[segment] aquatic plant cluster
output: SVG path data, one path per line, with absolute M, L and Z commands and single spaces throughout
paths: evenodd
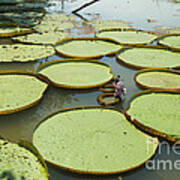
M 169 141 L 179 143 L 180 131 L 179 121 L 180 117 L 179 111 L 180 107 L 180 72 L 176 69 L 180 69 L 180 33 L 175 33 L 160 35 L 155 33 L 132 29 L 124 24 L 108 23 L 91 37 L 70 37 L 66 30 L 74 27 L 74 17 L 63 14 L 49 14 L 45 15 L 43 11 L 45 4 L 44 0 L 39 0 L 35 7 L 29 1 L 23 7 L 25 11 L 23 15 L 25 19 L 21 19 L 21 15 L 8 8 L 0 7 L 0 19 L 4 20 L 0 27 L 0 37 L 8 39 L 7 43 L 0 44 L 0 63 L 7 63 L 11 64 L 15 62 L 22 63 L 32 62 L 55 55 L 64 58 L 41 63 L 35 73 L 17 70 L 0 70 L 0 91 L 2 98 L 0 102 L 0 115 L 12 114 L 30 108 L 41 101 L 49 86 L 54 86 L 58 88 L 77 90 L 93 89 L 104 92 L 97 99 L 101 106 L 85 106 L 62 109 L 47 116 L 36 125 L 33 131 L 31 143 L 22 141 L 18 144 L 4 138 L 0 139 L 0 177 L 9 177 L 13 176 L 17 179 L 49 179 L 46 163 L 68 171 L 85 174 L 102 175 L 109 175 L 127 172 L 139 167 L 153 157 L 159 145 L 159 136 Z M 146 90 L 136 94 L 131 98 L 129 104 L 123 112 L 113 108 L 113 104 L 122 103 L 122 99 L 114 96 L 114 90 L 113 81 L 115 76 L 109 65 L 100 61 L 100 57 L 115 56 L 117 61 L 128 68 L 134 68 L 140 70 L 134 74 L 134 82 L 141 88 Z M 17 12 L 22 9 L 21 4 L 24 0 L 14 1 L 0 0 L 1 5 L 17 3 Z M 96 27 L 96 22 L 90 25 Z M 151 142 L 148 146 L 147 152 L 147 142 Z M 102 27 L 104 22 L 100 22 Z M 152 44 L 157 41 L 157 45 Z

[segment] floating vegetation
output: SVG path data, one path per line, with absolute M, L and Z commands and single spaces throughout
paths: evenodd
M 33 61 L 44 58 L 51 56 L 55 53 L 54 49 L 52 46 L 34 45 L 17 44 L 14 44 L 10 45 L 0 45 L 0 62 L 24 62 Z
M 46 33 L 50 31 L 51 32 L 57 32 L 61 31 L 60 32 L 64 30 L 73 28 L 75 26 L 73 25 L 74 17 L 72 16 L 68 16 L 64 14 L 48 14 L 46 15 L 45 15 L 40 24 L 34 27 L 37 31 L 42 32 L 46 32 Z
M 26 43 L 41 44 L 53 45 L 60 39 L 62 39 L 68 36 L 65 33 L 61 32 L 44 32 L 42 33 L 35 33 L 24 36 L 21 36 L 13 38 L 13 40 L 20 42 Z
M 81 107 L 77 108 L 67 109 L 52 114 L 47 117 L 35 128 L 33 136 L 33 143 L 41 153 L 46 160 L 48 162 L 58 167 L 74 172 L 90 174 L 113 174 L 128 171 L 138 167 L 142 165 L 153 156 L 158 146 L 158 142 L 157 139 L 146 135 L 137 129 L 130 123 L 125 118 L 123 114 L 112 109 L 93 107 Z M 147 140 L 152 143 L 149 143 L 149 151 L 147 151 Z
M 38 73 L 46 77 L 50 83 L 51 84 L 55 86 L 66 88 L 75 89 L 84 89 L 98 87 L 103 85 L 107 83 L 112 80 L 113 76 L 113 75 L 110 71 L 110 67 L 107 65 L 103 63 L 95 61 L 74 60 L 68 59 L 70 60 L 58 60 L 49 62 L 43 65 L 38 69 Z
M 173 90 L 180 91 L 180 72 L 178 71 L 171 70 L 159 68 L 153 68 L 151 69 L 145 69 L 141 70 L 136 73 L 134 78 L 136 83 L 141 87 L 147 89 L 156 89 Z
M 162 37 L 162 39 L 160 36 L 160 41 L 159 39 L 158 43 L 164 46 L 175 50 L 179 50 L 180 52 L 180 33 L 178 34 L 170 34 Z
M 115 94 L 113 93 L 103 93 L 101 94 L 97 97 L 98 104 L 99 103 L 101 105 L 106 105 L 104 106 L 110 105 L 114 105 L 120 102 L 122 100 L 118 97 L 113 95 Z
M 128 118 L 142 129 L 152 134 L 166 138 L 172 141 L 176 141 L 176 137 L 178 140 L 180 136 L 180 125 L 179 127 L 180 116 L 179 112 L 180 106 L 180 92 L 168 91 L 162 91 L 158 90 L 154 91 L 147 90 L 137 94 L 131 99 L 131 101 L 130 105 L 127 110 L 126 115 Z
M 157 37 L 158 36 L 153 33 L 141 31 L 137 31 L 132 29 L 122 30 L 124 29 L 105 29 L 100 31 L 98 32 L 100 33 L 96 33 L 97 38 L 98 37 L 102 37 L 109 38 L 120 43 L 121 44 L 143 44 L 150 43 L 157 38 Z
M 172 52 L 162 48 L 155 46 L 145 46 L 143 47 L 127 48 L 120 52 L 117 56 L 117 60 L 126 65 L 134 68 L 138 68 L 162 67 L 166 67 L 173 68 L 180 67 L 180 53 L 176 52 Z
M 26 28 L 15 27 L 8 27 L 8 24 L 6 28 L 4 28 L 0 27 L 0 37 L 11 37 L 15 36 L 20 35 L 30 34 L 34 32 L 34 30 Z M 9 25 L 11 26 L 11 24 Z
M 31 145 L 26 142 L 16 144 L 3 139 L 0 139 L 0 152 L 1 156 L 0 167 L 0 175 L 2 179 L 7 178 L 8 180 L 13 179 L 25 180 L 24 179 L 32 180 L 36 179 L 41 180 L 48 180 L 48 174 L 46 166 L 43 160 L 40 156 L 36 149 Z
M 0 81 L 1 87 L 0 85 L 1 98 L 2 96 L 0 103 L 0 114 L 8 114 L 23 110 L 28 108 L 31 107 L 39 102 L 43 95 L 47 87 L 47 84 L 43 82 L 36 78 L 37 77 L 33 74 L 21 71 L 1 71 L 0 74 Z
M 100 57 L 106 55 L 112 55 L 118 52 L 122 47 L 121 45 L 116 44 L 116 43 L 105 38 L 96 38 L 86 37 L 88 38 L 82 37 L 84 38 L 66 38 L 62 41 L 58 41 L 55 48 L 57 52 L 61 55 L 69 57 L 84 58 L 95 58 Z
M 100 30 L 98 31 L 105 29 L 119 28 L 120 29 L 126 29 L 130 28 L 130 25 L 127 23 L 122 21 L 114 20 L 106 20 L 102 21 L 98 20 L 96 21 L 92 21 L 87 24 L 89 24 L 95 27 L 95 29 Z
M 161 27 L 156 27 L 157 30 L 159 30 L 163 31 L 168 34 L 180 33 L 180 28 L 176 27 L 177 28 L 173 28 Z

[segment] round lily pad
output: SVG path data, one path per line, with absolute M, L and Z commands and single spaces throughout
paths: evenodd
M 110 105 L 114 105 L 120 102 L 122 100 L 118 97 L 113 95 L 115 94 L 113 93 L 103 93 L 101 94 L 97 97 L 98 104 L 99 103 L 101 105 L 106 105 L 104 106 Z
M 10 45 L 0 45 L 0 62 L 24 62 L 33 61 L 44 58 L 51 56 L 55 53 L 54 48 L 51 46 L 36 45 L 18 44 L 14 44 Z
M 180 137 L 180 116 L 179 112 L 180 106 L 180 92 L 171 91 L 145 90 L 147 91 L 142 91 L 142 92 L 135 95 L 131 100 L 130 105 L 127 109 L 126 114 L 127 117 L 141 128 L 146 131 L 152 134 L 158 135 L 168 139 L 169 140 L 174 141 Z
M 180 34 L 171 34 L 173 35 L 168 35 L 163 37 L 163 38 L 159 40 L 159 44 L 160 44 L 173 49 L 178 50 L 180 51 Z
M 134 78 L 136 83 L 141 87 L 147 89 L 156 89 L 173 90 L 180 91 L 180 73 L 179 71 L 175 71 L 166 69 L 157 68 L 153 68 L 151 69 L 147 69 L 141 70 L 136 73 Z
M 47 162 L 62 168 L 79 173 L 96 174 L 113 174 L 128 171 L 138 167 L 145 163 L 148 159 L 152 157 L 155 152 L 158 145 L 157 139 L 146 135 L 137 129 L 130 123 L 125 118 L 123 114 L 112 109 L 97 107 L 79 107 L 81 108 L 66 109 L 52 114 L 45 118 L 35 129 L 33 135 L 33 144 L 35 145 Z M 147 152 L 147 141 L 151 142 Z
M 149 43 L 156 39 L 158 37 L 154 34 L 149 32 L 140 31 L 130 30 L 126 29 L 128 30 L 116 29 L 105 29 L 96 34 L 97 37 L 104 37 L 112 39 L 122 44 L 144 44 Z
M 113 76 L 113 75 L 110 71 L 110 67 L 107 65 L 103 63 L 95 61 L 71 60 L 59 60 L 50 62 L 43 65 L 38 69 L 38 73 L 46 77 L 51 84 L 60 87 L 75 89 L 84 89 L 98 87 L 103 85 L 112 80 Z
M 1 71 L 0 74 L 0 85 L 1 83 L 0 90 L 1 94 L 0 109 L 0 114 L 8 114 L 23 110 L 28 108 L 31 107 L 39 102 L 43 95 L 47 87 L 47 84 L 37 79 L 35 75 L 30 73 L 18 71 Z
M 20 42 L 28 43 L 39 44 L 47 44 L 54 45 L 60 38 L 62 39 L 68 36 L 65 33 L 61 32 L 45 32 L 43 33 L 37 33 L 31 34 L 24 36 L 14 37 L 13 40 Z
M 0 166 L 0 177 L 3 179 L 17 179 L 21 180 L 25 179 L 32 180 L 36 179 L 41 180 L 48 180 L 48 174 L 46 166 L 44 162 L 34 147 L 25 142 L 18 144 L 13 143 L 9 141 L 2 139 L 0 139 L 0 153 L 1 157 Z
M 93 58 L 100 57 L 106 55 L 111 55 L 117 53 L 122 47 L 123 46 L 119 45 L 112 41 L 108 41 L 108 39 L 104 38 L 92 38 L 88 37 L 90 38 L 67 38 L 61 41 L 58 41 L 55 48 L 57 52 L 61 55 L 69 57 L 86 58 Z
M 34 31 L 34 30 L 26 28 L 14 27 L 7 27 L 5 28 L 0 28 L 0 37 L 11 37 L 19 35 L 23 35 L 33 33 Z M 11 26 L 12 24 L 11 22 L 9 25 Z M 8 23 L 8 21 L 6 22 Z
M 155 47 L 149 46 L 145 46 L 147 47 L 139 47 L 131 48 L 127 48 L 121 51 L 117 56 L 117 60 L 126 65 L 131 67 L 140 69 L 142 68 L 161 67 L 159 68 L 164 67 L 175 68 L 180 67 L 180 53 L 176 52 L 172 52 L 162 48 L 154 46 Z

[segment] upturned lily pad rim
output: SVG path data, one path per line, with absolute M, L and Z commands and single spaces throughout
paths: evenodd
M 167 37 L 176 36 L 180 36 L 180 33 L 172 33 L 170 34 L 165 34 L 161 36 L 157 39 L 157 43 L 162 46 L 167 48 L 173 51 L 178 51 L 176 52 L 180 51 L 180 48 L 176 48 L 172 46 L 167 45 L 159 41 L 162 40 Z
M 47 166 L 45 162 L 45 161 L 40 153 L 35 146 L 31 143 L 25 140 L 19 140 L 17 143 L 12 141 L 11 140 L 0 135 L 0 140 L 8 141 L 8 143 L 17 144 L 18 146 L 23 148 L 29 151 L 35 156 L 37 157 L 38 161 L 44 168 L 46 172 L 46 177 L 47 175 L 46 179 L 49 179 L 49 175 Z
M 147 159 L 147 160 L 136 166 L 125 170 L 108 172 L 104 172 L 88 171 L 83 171 L 67 167 L 59 165 L 56 164 L 49 161 L 45 159 L 46 162 L 54 166 L 55 167 L 72 172 L 73 173 L 83 174 L 96 175 L 111 175 L 118 174 L 130 171 L 140 167 L 146 162 L 151 159 L 154 155 L 157 149 L 158 149 L 159 141 L 157 138 L 153 138 L 153 137 L 145 133 L 138 129 L 136 130 L 139 131 L 144 135 L 144 136 L 152 139 L 152 143 L 157 145 L 156 150 L 155 148 L 154 154 Z M 124 114 L 120 111 L 118 111 L 118 110 L 111 107 L 101 106 L 75 106 L 77 107 L 68 108 L 64 108 L 55 112 L 51 113 L 48 115 L 34 126 L 32 135 L 31 139 L 32 145 L 33 143 L 33 135 L 37 128 L 45 121 L 57 114 L 65 112 L 77 110 L 92 109 L 102 109 L 113 110 L 115 111 Z M 135 125 L 127 120 L 125 115 L 124 118 L 124 120 L 126 121 L 131 125 Z
M 87 89 L 96 88 L 100 86 L 102 86 L 106 84 L 111 81 L 112 81 L 113 78 L 113 73 L 111 71 L 110 66 L 104 63 L 97 60 L 89 60 L 88 58 L 88 61 L 85 60 L 81 58 L 77 59 L 79 58 L 75 59 L 63 59 L 50 61 L 41 65 L 37 68 L 37 76 L 41 79 L 46 82 L 50 85 L 66 89 Z M 112 78 L 109 80 L 102 83 L 101 83 L 94 85 L 79 86 L 78 88 L 78 86 L 68 85 L 64 84 L 56 83 L 51 80 L 46 76 L 45 75 L 40 73 L 41 70 L 48 67 L 49 66 L 60 63 L 60 64 L 63 63 L 72 63 L 70 62 L 81 63 L 90 63 L 99 64 L 103 66 L 106 66 L 109 70 L 109 72 L 112 76 Z
M 154 68 L 152 67 L 144 66 L 136 65 L 129 63 L 128 63 L 119 57 L 118 56 L 125 51 L 131 49 L 138 48 L 142 48 L 142 49 L 144 48 L 149 49 L 147 48 L 152 49 L 158 49 L 167 51 L 172 52 L 179 52 L 176 50 L 171 49 L 171 51 L 168 47 L 164 47 L 160 45 L 146 45 L 140 44 L 138 45 L 132 45 L 124 46 L 124 48 L 123 48 L 116 54 L 116 58 L 117 62 L 127 67 L 138 70 L 141 69 Z M 180 65 L 178 66 L 177 66 L 171 68 L 180 69 Z M 164 67 L 168 69 L 170 68 L 168 67 Z
M 157 137 L 161 137 L 171 142 L 180 144 L 180 140 L 178 140 L 175 138 L 163 132 L 159 131 L 156 130 L 150 127 L 146 126 L 141 123 L 136 119 L 132 119 L 131 115 L 127 112 L 131 107 L 131 102 L 135 99 L 141 96 L 148 94 L 155 93 L 159 93 L 159 94 L 163 93 L 172 94 L 176 94 L 180 95 L 180 92 L 169 90 L 152 90 L 148 89 L 150 90 L 146 90 L 136 93 L 129 99 L 128 104 L 125 109 L 124 112 L 124 114 L 129 121 L 131 122 L 141 130 L 151 135 L 153 135 Z
M 21 35 L 25 35 L 34 33 L 36 31 L 33 29 L 29 28 L 29 29 L 17 31 L 16 30 L 13 32 L 11 32 L 7 33 L 9 32 L 4 33 L 0 33 L 0 38 L 12 37 Z M 11 29 L 16 28 L 18 28 L 16 26 Z M 10 29 L 9 26 L 8 29 Z
M 114 96 L 114 93 L 101 93 L 97 98 L 98 103 L 101 105 L 106 106 L 110 105 L 114 105 L 120 102 L 121 101 L 119 97 Z M 103 99 L 107 97 L 114 97 L 114 101 L 113 99 L 112 102 L 106 102 L 108 103 L 103 102 Z
M 47 86 L 44 90 L 41 97 L 35 101 L 27 105 L 17 108 L 10 110 L 8 110 L 0 111 L 0 115 L 5 115 L 14 113 L 30 108 L 39 103 L 42 98 L 43 98 L 44 94 L 46 91 L 48 87 L 48 83 Z M 23 71 L 19 70 L 0 70 L 0 75 L 24 75 L 31 76 L 36 78 L 40 81 L 45 83 L 47 82 L 44 82 L 41 78 L 40 80 L 39 76 L 34 73 L 30 72 Z
M 115 41 L 109 38 L 105 38 L 89 37 L 67 37 L 65 38 L 64 38 L 56 42 L 54 46 L 55 46 L 56 53 L 60 55 L 61 56 L 72 58 L 76 58 L 89 59 L 100 58 L 104 56 L 111 56 L 115 54 L 121 50 L 122 48 L 123 47 L 119 47 L 119 49 L 115 51 L 110 52 L 105 54 L 101 54 L 92 56 L 75 56 L 60 52 L 56 49 L 56 45 L 57 47 L 60 44 L 70 43 L 68 42 L 72 41 L 79 41 L 83 40 L 82 41 L 86 40 L 89 41 L 87 40 L 94 41 L 101 41 L 108 42 L 114 44 L 123 46 L 123 44 L 118 43 Z
M 149 34 L 156 36 L 154 39 L 148 42 L 142 43 L 120 43 L 119 41 L 112 38 L 108 38 L 107 36 L 107 39 L 114 41 L 119 44 L 122 45 L 128 46 L 129 45 L 133 46 L 140 45 L 144 45 L 148 43 L 152 43 L 154 41 L 158 39 L 158 37 L 156 33 L 154 32 L 141 30 L 137 30 L 132 28 L 108 28 L 104 29 L 99 30 L 99 32 L 94 35 L 97 37 L 98 37 L 97 34 L 99 34 L 103 32 L 118 32 L 116 31 L 125 32 L 129 31 L 134 32 L 141 32 Z
M 107 84 L 99 88 L 99 90 L 105 93 L 111 93 L 115 91 L 115 89 L 112 83 L 108 84 Z
M 152 89 L 157 90 L 155 89 L 160 90 L 169 90 L 176 91 L 180 91 L 180 88 L 163 88 L 157 87 L 147 86 L 141 83 L 137 80 L 138 75 L 148 72 L 165 72 L 173 74 L 176 74 L 180 76 L 180 72 L 178 71 L 167 68 L 146 68 L 148 69 L 143 69 L 136 72 L 134 76 L 134 80 L 138 86 L 144 89 L 150 89 L 154 90 Z

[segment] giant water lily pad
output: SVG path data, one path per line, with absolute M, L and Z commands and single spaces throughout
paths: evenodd
M 158 37 L 154 34 L 149 32 L 140 31 L 130 30 L 112 29 L 105 29 L 96 34 L 97 37 L 104 37 L 112 39 L 122 44 L 144 44 L 149 43 L 156 39 Z
M 43 82 L 36 78 L 36 76 L 30 73 L 18 71 L 1 71 L 0 74 L 0 85 L 1 83 L 0 90 L 1 94 L 0 109 L 0 114 L 8 114 L 16 112 L 30 107 L 38 103 L 42 97 L 47 87 L 47 84 Z
M 159 44 L 163 45 L 167 47 L 172 48 L 176 50 L 179 50 L 180 52 L 180 34 L 171 34 L 173 35 L 168 35 L 163 37 L 163 38 L 159 40 Z
M 31 146 L 27 143 L 23 142 L 23 146 L 22 144 L 16 144 L 3 139 L 0 139 L 0 160 L 1 158 L 0 165 L 0 173 L 1 179 L 11 179 L 10 177 L 12 177 L 12 179 L 24 179 L 32 180 L 36 179 L 41 180 L 48 180 L 48 175 L 46 167 L 43 160 L 39 156 L 37 151 L 35 151 L 34 147 Z M 26 148 L 25 146 L 26 143 Z
M 82 173 L 95 174 L 113 174 L 127 171 L 135 168 L 146 162 L 155 152 L 158 145 L 157 139 L 144 134 L 127 121 L 122 113 L 119 112 L 112 109 L 107 109 L 95 107 L 84 107 L 80 108 L 76 108 L 57 112 L 47 117 L 35 128 L 33 136 L 33 143 L 41 153 L 44 158 L 49 162 L 55 165 L 71 171 Z M 147 141 L 151 142 L 147 152 Z
M 180 93 L 172 91 L 153 91 L 147 90 L 135 95 L 131 100 L 130 106 L 125 114 L 130 117 L 129 118 L 141 128 L 153 134 L 164 137 L 170 140 L 175 141 L 175 137 L 180 137 L 180 115 L 179 111 L 180 107 Z
M 47 57 L 52 56 L 55 52 L 53 47 L 52 46 L 34 45 L 15 44 L 14 44 L 10 45 L 0 45 L 0 62 L 22 62 L 33 61 Z
M 110 67 L 103 63 L 91 61 L 70 60 L 60 60 L 58 61 L 53 61 L 45 64 L 38 69 L 38 73 L 39 73 L 48 78 L 52 85 L 54 85 L 60 87 L 76 89 L 83 89 L 96 87 L 101 86 L 113 79 L 113 75 L 110 71 Z
M 117 28 L 126 29 L 130 28 L 130 25 L 127 23 L 122 21 L 116 20 L 103 20 L 105 21 L 101 20 L 95 20 L 97 21 L 92 21 L 87 24 L 89 24 L 95 27 L 95 29 L 99 30 L 99 31 L 103 29 L 108 29 Z
M 117 53 L 122 47 L 123 46 L 119 45 L 112 41 L 109 41 L 105 38 L 67 38 L 62 41 L 58 41 L 56 44 L 56 51 L 61 55 L 69 57 L 75 57 L 80 58 L 78 57 L 87 58 L 91 58 L 100 57 L 105 55 L 109 55 Z
M 59 32 L 63 30 L 69 29 L 74 27 L 73 23 L 74 19 L 74 17 L 65 15 L 66 14 L 48 14 L 44 16 L 40 24 L 34 27 L 36 30 L 43 33 L 44 32 Z
M 19 35 L 23 35 L 33 33 L 34 31 L 34 30 L 26 28 L 13 27 L 9 27 L 3 28 L 4 27 L 0 28 L 0 37 L 11 37 Z M 13 24 L 7 21 L 6 22 L 8 26 L 8 23 L 10 26 Z
M 138 85 L 143 88 L 154 89 L 164 89 L 175 90 L 180 91 L 180 72 L 178 71 L 174 71 L 166 69 L 156 68 L 152 68 L 154 69 L 146 69 L 138 71 L 135 75 L 135 80 Z
M 63 39 L 63 38 L 67 37 L 67 34 L 66 34 L 62 32 L 47 32 L 42 33 L 38 33 L 30 34 L 25 36 L 21 36 L 13 38 L 13 40 L 17 40 L 17 41 L 26 43 L 41 44 L 49 44 L 54 45 L 59 39 Z
M 164 49 L 154 47 L 149 47 L 149 49 L 147 45 L 147 47 L 142 47 L 128 48 L 123 51 L 118 55 L 117 56 L 117 60 L 118 60 L 122 63 L 135 68 L 139 68 L 158 67 L 168 67 L 172 68 L 176 67 L 180 67 L 180 53 L 176 52 L 172 52 Z

